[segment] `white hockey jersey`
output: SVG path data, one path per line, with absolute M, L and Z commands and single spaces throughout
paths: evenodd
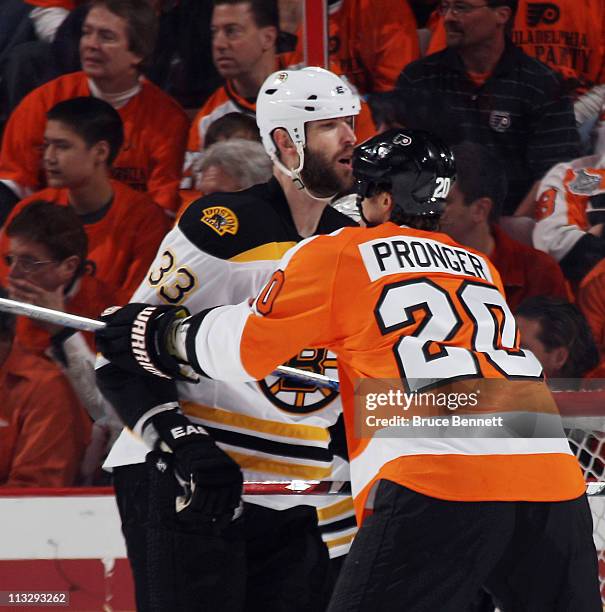
M 202 198 L 190 205 L 175 227 L 165 238 L 145 280 L 134 294 L 132 301 L 186 306 L 192 313 L 221 304 L 234 304 L 257 294 L 272 273 L 283 254 L 302 239 L 296 231 L 286 199 L 277 180 L 237 193 L 218 193 Z M 241 465 L 246 480 L 348 480 L 348 464 L 333 453 L 329 428 L 335 424 L 342 411 L 338 393 L 332 390 L 303 385 L 273 375 L 263 380 L 251 383 L 233 383 L 204 380 L 197 384 L 178 383 L 181 408 L 192 420 L 203 425 L 216 442 Z M 351 497 L 317 496 L 255 496 L 244 498 L 248 502 L 281 510 L 301 504 L 318 506 L 320 529 L 332 556 L 346 553 L 356 529 Z M 104 467 L 111 467 L 144 461 L 148 448 L 130 432 L 125 430 L 110 452 Z M 291 366 L 337 377 L 335 358 L 324 349 L 304 350 L 289 362 Z M 347 217 L 328 207 L 322 217 L 317 233 L 327 233 L 353 222 Z
M 553 256 L 560 264 L 567 277 L 580 280 L 605 254 L 605 242 L 589 233 L 591 221 L 601 223 L 605 206 L 605 159 L 600 155 L 593 155 L 558 164 L 551 169 L 542 180 L 539 186 L 535 213 L 536 225 L 533 232 L 533 242 L 535 247 Z

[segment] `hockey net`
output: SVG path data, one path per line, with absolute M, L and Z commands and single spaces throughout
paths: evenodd
M 599 381 L 596 389 L 583 391 L 569 391 L 555 392 L 555 397 L 563 419 L 564 428 L 572 449 L 579 461 L 587 483 L 587 491 L 593 519 L 593 535 L 598 555 L 601 596 L 605 608 L 605 381 Z

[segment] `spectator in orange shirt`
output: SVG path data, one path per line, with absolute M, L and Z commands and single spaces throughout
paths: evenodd
M 254 116 L 256 111 L 256 99 L 261 85 L 271 73 L 285 66 L 286 60 L 281 61 L 276 54 L 276 43 L 279 26 L 279 16 L 277 0 L 215 0 L 211 26 L 213 60 L 218 72 L 225 80 L 225 84 L 214 92 L 196 115 L 190 128 L 181 189 L 191 189 L 193 185 L 191 173 L 194 162 L 199 159 L 201 149 L 205 147 L 205 136 L 210 124 L 227 113 L 238 112 Z M 369 109 L 364 105 L 356 123 L 356 135 L 360 142 L 375 132 Z
M 362 95 L 393 90 L 401 70 L 410 62 L 420 57 L 416 20 L 407 0 L 328 0 L 328 69 L 337 74 L 345 77 Z M 290 65 L 303 63 L 304 57 L 304 49 L 302 37 L 302 28 L 299 28 L 297 46 L 294 53 L 287 56 L 286 63 Z
M 123 143 L 122 121 L 117 111 L 105 101 L 91 97 L 80 97 L 60 102 L 47 113 L 48 120 L 45 132 L 43 158 L 48 188 L 36 193 L 20 202 L 11 213 L 8 222 L 34 200 L 44 200 L 72 208 L 82 222 L 88 237 L 88 258 L 95 263 L 97 277 L 112 292 L 115 303 L 127 303 L 131 295 L 141 282 L 156 253 L 169 225 L 169 219 L 147 194 L 137 192 L 124 184 L 109 178 L 110 169 Z M 0 233 L 0 250 L 6 250 L 7 237 Z
M 500 273 L 508 303 L 513 313 L 524 298 L 537 295 L 567 298 L 568 290 L 564 277 L 556 261 L 548 255 L 511 238 L 497 225 L 507 188 L 506 176 L 501 163 L 483 146 L 473 143 L 463 143 L 453 148 L 456 161 L 456 180 L 447 197 L 447 206 L 441 218 L 440 229 L 462 245 L 470 247 L 488 255 Z
M 75 484 L 84 450 L 90 439 L 91 424 L 89 418 L 79 404 L 65 377 L 50 360 L 26 350 L 15 341 L 15 318 L 11 314 L 0 312 L 0 487 L 67 487 Z M 0 297 L 6 297 L 6 292 L 1 288 Z
M 113 297 L 102 282 L 92 276 L 92 263 L 87 260 L 88 240 L 80 220 L 70 207 L 58 206 L 46 201 L 38 200 L 29 204 L 15 216 L 5 230 L 8 237 L 7 250 L 3 253 L 8 270 L 6 281 L 10 297 L 20 301 L 95 318 L 112 302 Z M 40 352 L 46 351 L 53 341 L 60 342 L 65 332 L 62 328 L 20 316 L 17 321 L 17 339 L 23 347 Z
M 178 208 L 178 185 L 180 180 L 188 123 L 185 113 L 172 98 L 141 76 L 145 60 L 153 51 L 157 21 L 155 11 L 146 0 L 93 0 L 84 24 L 80 47 L 82 71 L 64 75 L 36 89 L 26 96 L 11 115 L 4 133 L 0 155 L 0 220 L 4 219 L 15 202 L 44 186 L 40 173 L 41 152 L 47 111 L 58 102 L 74 97 L 91 95 L 109 102 L 119 112 L 124 124 L 124 145 L 116 159 L 112 172 L 113 177 L 140 191 L 148 191 L 153 199 L 170 213 Z

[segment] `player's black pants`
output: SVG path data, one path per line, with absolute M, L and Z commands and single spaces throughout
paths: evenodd
M 270 612 L 320 612 L 326 609 L 335 580 L 326 547 L 320 537 L 315 507 L 300 506 L 281 512 L 246 503 L 243 516 L 226 529 L 220 530 L 213 525 L 201 524 L 193 528 L 177 519 L 175 511 L 175 495 L 182 493 L 171 473 L 161 474 L 148 463 L 114 468 L 114 485 L 135 584 L 138 612 L 235 612 L 259 610 Z
M 592 519 L 585 496 L 568 502 L 539 503 L 519 502 L 449 502 L 425 496 L 384 479 L 378 485 L 374 513 L 364 521 L 344 564 L 329 608 L 329 612 L 388 611 L 415 612 L 466 612 L 481 586 L 485 586 L 503 612 L 601 612 L 596 551 L 592 538 Z

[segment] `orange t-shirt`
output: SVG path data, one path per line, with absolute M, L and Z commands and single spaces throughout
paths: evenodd
M 580 92 L 604 81 L 605 35 L 605 0 L 559 0 L 547 3 L 537 3 L 526 0 L 519 0 L 518 9 L 513 26 L 512 41 L 529 55 L 543 62 L 566 78 L 577 81 L 576 89 Z M 427 54 L 434 53 L 445 48 L 447 41 L 442 17 L 432 20 L 431 27 L 433 31 Z
M 176 101 L 152 83 L 143 79 L 141 91 L 118 110 L 124 124 L 125 141 L 112 167 L 112 176 L 139 191 L 147 191 L 156 203 L 175 213 L 179 205 L 178 193 L 188 128 L 188 119 Z M 84 72 L 76 72 L 59 77 L 33 90 L 19 104 L 10 116 L 5 128 L 0 153 L 0 179 L 22 198 L 43 187 L 44 179 L 41 163 L 41 156 L 47 112 L 57 103 L 74 97 L 91 95 L 87 77 Z
M 74 485 L 85 449 L 90 440 L 91 422 L 75 395 L 68 381 L 56 365 L 46 358 L 24 350 L 20 345 L 14 344 L 8 359 L 0 368 L 0 486 L 11 487 L 68 487 Z
M 148 268 L 155 257 L 160 244 L 169 229 L 170 221 L 160 208 L 156 205 L 147 194 L 137 192 L 117 181 L 111 180 L 114 196 L 111 206 L 102 219 L 92 223 L 85 223 L 84 228 L 88 238 L 88 258 L 94 262 L 96 267 L 95 277 L 101 281 L 110 293 L 114 304 L 126 304 L 142 281 Z M 15 215 L 33 201 L 41 199 L 65 206 L 68 205 L 68 189 L 47 188 L 19 202 L 10 214 L 6 223 L 6 227 Z M 0 253 L 5 254 L 9 241 L 5 233 L 0 232 Z M 0 278 L 6 278 L 7 269 L 3 259 L 0 263 Z
M 392 90 L 401 71 L 407 64 L 419 58 L 419 49 L 416 20 L 407 0 L 344 0 L 328 13 L 329 45 L 329 69 L 339 75 L 343 75 L 363 94 L 388 91 Z M 304 57 L 302 30 L 299 29 L 297 49 L 291 54 L 286 54 L 286 61 L 288 65 L 302 64 Z

